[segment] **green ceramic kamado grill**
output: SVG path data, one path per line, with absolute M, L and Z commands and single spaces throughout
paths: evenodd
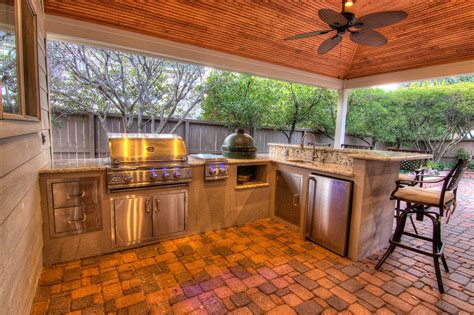
M 252 159 L 256 158 L 257 148 L 255 144 L 255 140 L 248 134 L 246 134 L 244 128 L 238 128 L 235 133 L 231 134 L 227 136 L 223 143 L 221 147 L 222 152 L 225 157 L 235 159 Z

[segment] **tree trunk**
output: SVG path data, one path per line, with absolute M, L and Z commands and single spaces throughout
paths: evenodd
M 143 112 L 141 110 L 138 112 L 137 119 L 137 131 L 138 133 L 142 133 L 143 132 L 142 127 L 143 129 Z
M 294 133 L 294 129 L 293 129 L 291 130 L 290 130 L 287 136 L 287 143 L 290 144 L 291 144 L 292 137 Z
M 155 116 L 153 112 L 151 115 L 151 132 L 154 133 L 155 133 Z

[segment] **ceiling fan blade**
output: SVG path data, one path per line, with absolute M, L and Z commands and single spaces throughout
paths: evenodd
M 358 44 L 372 46 L 381 46 L 386 44 L 387 43 L 387 39 L 381 34 L 380 33 L 373 30 L 367 29 L 363 29 L 353 33 L 350 35 L 350 39 L 354 42 Z
M 404 11 L 386 11 L 382 12 L 378 12 L 369 14 L 361 17 L 356 20 L 353 25 L 357 28 L 369 29 L 373 29 L 385 27 L 399 22 L 407 17 L 409 15 Z
M 305 38 L 314 36 L 326 34 L 335 30 L 325 30 L 321 31 L 317 31 L 305 33 L 300 34 L 291 36 L 284 39 L 285 40 L 293 40 Z
M 342 36 L 335 36 L 327 39 L 319 46 L 318 51 L 319 54 L 324 54 L 330 51 L 342 41 Z
M 328 24 L 328 25 L 337 27 L 346 25 L 348 22 L 347 18 L 343 15 L 333 10 L 329 9 L 321 9 L 317 12 L 321 20 Z

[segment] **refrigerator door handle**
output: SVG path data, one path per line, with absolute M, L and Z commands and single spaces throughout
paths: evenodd
M 310 238 L 312 229 L 313 229 L 313 224 L 314 208 L 316 193 L 317 181 L 315 176 L 310 175 L 308 181 L 308 193 L 307 212 L 306 233 L 306 237 Z M 313 188 L 311 191 L 311 183 L 313 183 Z

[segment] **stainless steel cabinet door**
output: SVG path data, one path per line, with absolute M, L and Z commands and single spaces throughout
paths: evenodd
M 180 191 L 178 192 L 162 193 L 153 196 L 153 237 L 169 234 L 177 233 L 185 230 L 186 192 L 184 191 Z
M 300 203 L 302 187 L 302 175 L 290 173 L 289 172 L 277 171 L 276 174 L 276 183 L 275 215 L 289 222 L 299 226 L 300 225 L 301 209 Z
M 132 196 L 124 196 L 113 199 L 113 205 L 115 229 L 115 243 L 127 245 L 139 242 L 141 240 L 149 239 L 153 236 L 152 229 L 152 198 L 148 196 Z
M 352 197 L 352 182 L 346 180 L 327 177 L 325 176 L 312 175 L 309 177 L 306 228 L 306 237 L 315 242 L 343 256 L 347 256 L 347 246 L 349 231 L 351 209 Z

